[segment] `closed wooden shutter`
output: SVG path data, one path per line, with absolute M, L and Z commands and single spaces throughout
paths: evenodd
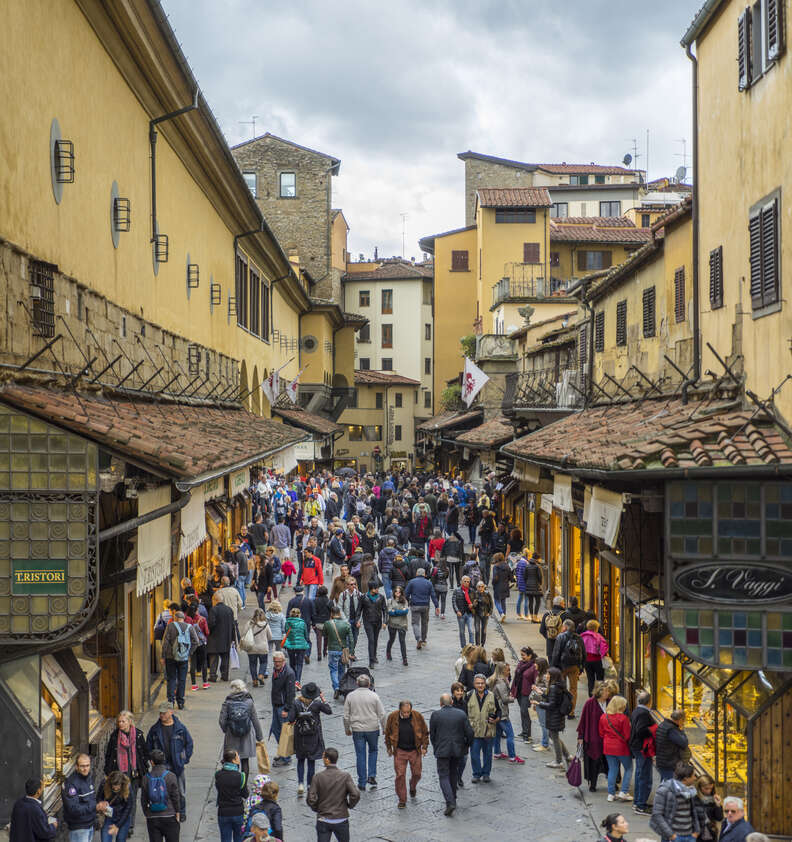
M 752 80 L 751 65 L 751 23 L 752 17 L 750 8 L 746 8 L 740 15 L 738 19 L 738 53 L 737 57 L 738 69 L 738 91 L 745 91 L 750 85 Z
M 452 271 L 468 271 L 468 250 L 452 250 Z
M 581 368 L 585 368 L 588 357 L 588 335 L 587 326 L 585 325 L 580 328 L 578 336 L 578 354 L 579 364 Z
M 577 266 L 578 270 L 586 270 L 587 266 L 587 258 L 588 252 L 584 250 L 579 250 L 577 253 Z
M 604 352 L 604 341 L 605 319 L 605 314 L 603 310 L 595 314 L 595 351 L 600 352 Z
M 644 290 L 642 298 L 643 310 L 643 336 L 647 338 L 654 337 L 656 328 L 655 305 L 656 298 L 655 287 L 653 286 Z
M 763 207 L 761 213 L 761 242 L 762 264 L 762 300 L 763 306 L 778 302 L 778 262 L 777 209 L 778 201 L 774 199 Z
M 616 346 L 626 346 L 626 330 L 627 308 L 627 300 L 622 300 L 617 303 L 616 314 Z
M 612 264 L 612 251 L 602 251 L 602 263 L 601 268 L 606 269 L 610 268 Z
M 783 10 L 784 4 L 783 0 L 766 0 L 766 33 L 767 59 L 772 62 L 779 57 L 783 51 L 784 45 L 784 31 Z
M 675 271 L 674 282 L 674 305 L 675 319 L 677 323 L 684 321 L 686 314 L 685 289 L 685 275 L 684 266 Z
M 761 236 L 761 212 L 756 212 L 749 220 L 750 264 L 750 290 L 752 305 L 755 309 L 762 306 L 762 259 Z
M 523 263 L 528 264 L 540 264 L 540 243 L 523 243 Z
M 723 306 L 723 278 L 722 255 L 722 246 L 720 246 L 710 252 L 709 263 L 710 261 L 710 304 L 712 309 L 717 309 Z

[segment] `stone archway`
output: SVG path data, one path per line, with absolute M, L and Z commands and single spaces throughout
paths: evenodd
M 332 388 L 348 388 L 349 384 L 347 379 L 344 374 L 337 373 L 332 376 Z
M 261 415 L 261 389 L 256 387 L 260 382 L 257 366 L 254 366 L 251 386 L 252 390 L 251 397 L 251 411 L 257 415 Z

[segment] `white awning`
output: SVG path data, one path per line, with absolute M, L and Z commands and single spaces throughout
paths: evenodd
M 191 499 L 181 511 L 181 540 L 179 554 L 180 559 L 186 557 L 204 542 L 207 537 L 203 487 L 196 487 L 191 490 Z
M 584 497 L 584 509 L 583 518 L 586 523 L 586 531 L 590 534 L 600 538 L 609 546 L 615 546 L 620 524 L 623 505 L 623 497 L 621 493 L 613 492 L 598 486 L 590 487 L 586 486 Z
M 273 468 L 287 474 L 297 468 L 297 457 L 296 446 L 292 445 L 272 455 L 271 459 Z
M 137 595 L 140 596 L 149 591 L 170 575 L 171 559 L 171 515 L 167 514 L 139 527 L 137 531 Z M 167 484 L 151 490 L 138 492 L 138 515 L 142 515 L 167 505 L 171 502 L 171 486 Z
M 573 512 L 572 493 L 572 476 L 555 473 L 554 475 L 553 504 L 557 509 L 568 512 Z
M 232 498 L 236 495 L 241 493 L 247 490 L 250 484 L 250 471 L 247 467 L 231 474 L 229 479 L 230 487 L 229 497 Z

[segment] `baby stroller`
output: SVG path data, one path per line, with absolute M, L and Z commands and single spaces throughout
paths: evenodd
M 339 686 L 340 693 L 345 699 L 348 694 L 357 688 L 357 680 L 359 676 L 366 675 L 370 680 L 370 688 L 372 691 L 375 689 L 373 676 L 368 668 L 364 666 L 353 666 L 347 669 L 340 681 Z

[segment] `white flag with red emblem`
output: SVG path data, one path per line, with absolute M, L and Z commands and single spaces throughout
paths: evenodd
M 286 392 L 293 404 L 296 404 L 298 399 L 298 380 L 305 368 L 304 366 L 290 383 L 286 386 Z
M 483 387 L 490 379 L 473 361 L 466 357 L 463 377 L 461 397 L 465 404 L 469 407 L 476 396 Z
M 262 381 L 261 388 L 271 405 L 275 404 L 280 394 L 280 378 L 279 371 L 275 369 L 267 378 Z
M 272 394 L 269 387 L 269 378 L 264 378 L 261 383 L 261 388 L 264 394 L 270 403 L 271 404 L 273 403 L 273 399 Z

